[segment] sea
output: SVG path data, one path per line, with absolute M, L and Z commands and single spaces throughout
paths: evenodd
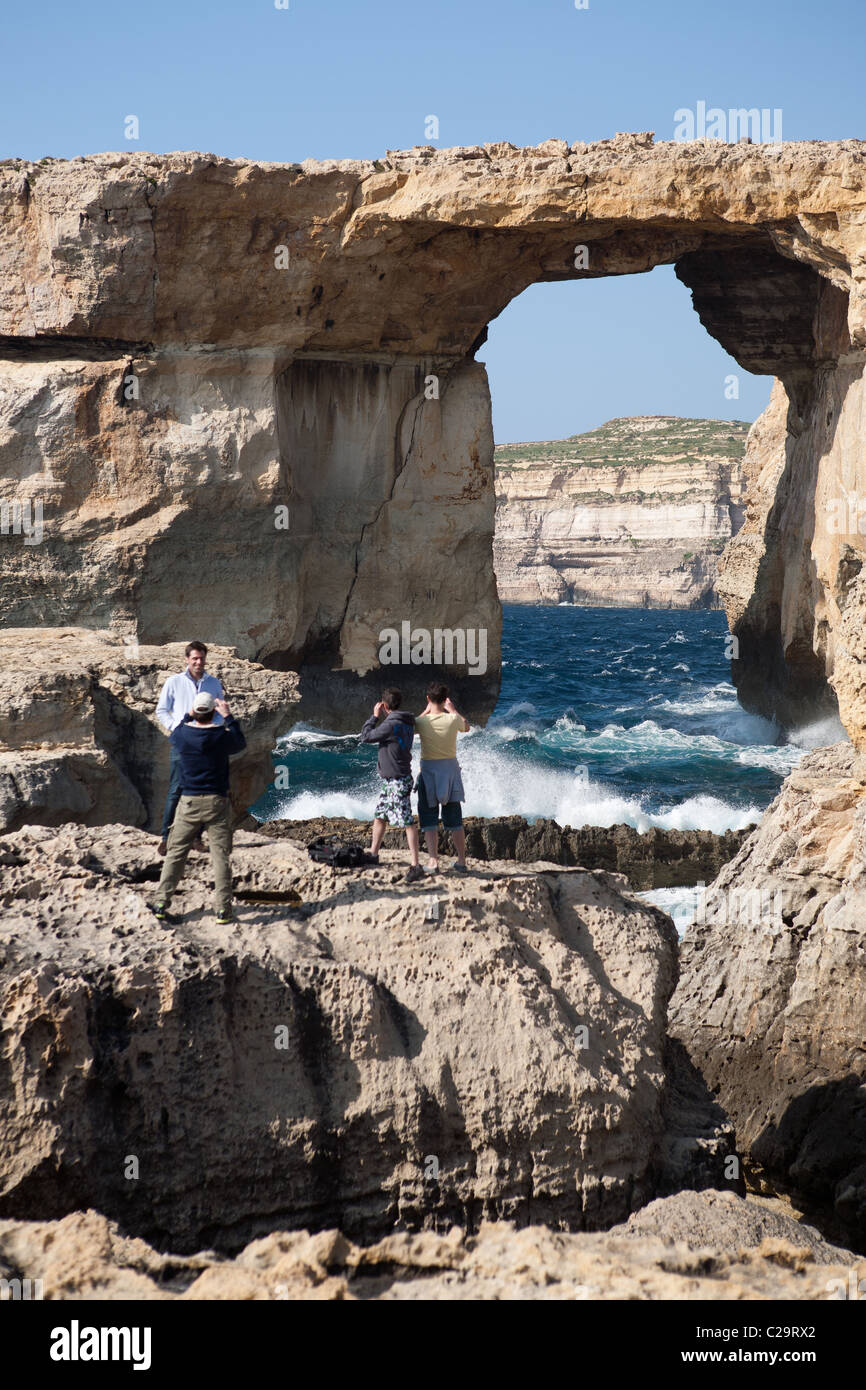
M 837 718 L 825 718 L 784 734 L 773 721 L 745 711 L 738 703 L 726 654 L 727 622 L 721 610 L 699 611 L 590 608 L 562 604 L 558 606 L 503 605 L 501 693 L 487 727 L 474 727 L 460 738 L 458 750 L 467 797 L 464 814 L 491 817 L 518 813 L 531 821 L 543 816 L 569 826 L 628 824 L 642 831 L 654 826 L 675 829 L 736 830 L 757 822 L 805 751 L 847 738 Z M 348 735 L 299 723 L 280 740 L 274 755 L 275 767 L 284 767 L 285 790 L 270 788 L 251 810 L 258 819 L 336 816 L 370 820 L 376 801 L 376 749 Z M 647 895 L 682 925 L 694 913 L 694 892 L 672 888 Z

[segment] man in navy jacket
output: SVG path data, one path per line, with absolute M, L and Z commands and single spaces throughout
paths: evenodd
M 191 715 L 171 732 L 171 743 L 178 762 L 181 795 L 169 836 L 165 861 L 152 910 L 160 920 L 175 920 L 168 911 L 172 897 L 183 874 L 189 850 L 197 837 L 206 827 L 214 881 L 217 919 L 221 923 L 234 922 L 230 860 L 231 840 L 231 808 L 229 798 L 229 758 L 247 747 L 244 735 L 225 701 L 203 691 L 195 696 Z M 214 721 L 215 709 L 222 718 L 221 724 Z
M 419 864 L 419 833 L 411 809 L 410 794 L 412 787 L 411 752 L 414 735 L 414 714 L 400 709 L 402 694 L 397 688 L 389 688 L 383 692 L 382 700 L 375 705 L 373 713 L 363 726 L 360 736 L 362 742 L 378 744 L 378 769 L 380 780 L 380 792 L 374 816 L 370 854 L 376 859 L 384 834 L 386 820 L 397 827 L 405 827 L 412 862 L 405 881 L 412 883 L 425 878 Z M 383 716 L 383 723 L 377 722 Z

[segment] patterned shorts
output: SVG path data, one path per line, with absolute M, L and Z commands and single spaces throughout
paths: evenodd
M 376 818 L 387 820 L 392 826 L 405 827 L 415 824 L 410 802 L 410 794 L 414 780 L 411 775 L 404 778 L 384 779 L 380 778 L 380 792 L 374 814 Z

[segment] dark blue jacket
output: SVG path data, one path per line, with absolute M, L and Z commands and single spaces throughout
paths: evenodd
M 376 716 L 372 715 L 364 724 L 360 736 L 362 742 L 379 744 L 378 759 L 378 772 L 383 779 L 405 778 L 411 774 L 411 752 L 414 735 L 414 714 L 406 711 L 391 711 L 376 728 Z
M 181 792 L 185 795 L 229 795 L 229 757 L 246 748 L 246 741 L 238 722 L 231 715 L 223 724 L 197 725 L 194 721 L 186 720 L 175 728 L 170 736 L 170 741 L 179 759 Z

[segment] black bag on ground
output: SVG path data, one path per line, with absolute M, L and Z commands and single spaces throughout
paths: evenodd
M 335 868 L 353 868 L 364 867 L 375 863 L 361 845 L 355 842 L 344 843 L 336 837 L 318 837 L 308 844 L 308 856 L 316 862 L 325 864 Z

